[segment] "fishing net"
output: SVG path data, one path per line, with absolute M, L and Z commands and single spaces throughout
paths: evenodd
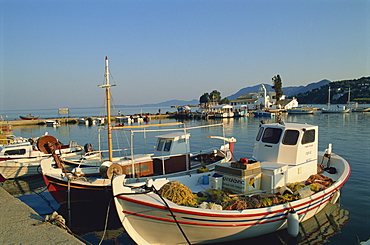
M 171 181 L 162 186 L 158 192 L 161 196 L 179 205 L 189 206 L 192 207 L 196 207 L 198 206 L 197 197 L 188 187 L 182 184 L 177 181 Z

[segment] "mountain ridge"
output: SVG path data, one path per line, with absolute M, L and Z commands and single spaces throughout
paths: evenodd
M 326 80 L 328 79 L 323 79 L 322 81 L 310 83 L 307 85 L 283 87 L 283 94 L 289 97 L 293 96 L 300 93 L 304 93 L 320 87 L 330 83 L 332 81 Z M 155 106 L 159 107 L 164 106 L 187 105 L 199 105 L 199 99 L 195 99 L 187 101 L 185 100 L 178 100 L 174 99 L 154 104 L 131 105 L 129 107 L 150 107 Z M 251 86 L 240 89 L 239 91 L 226 97 L 231 101 L 245 94 L 253 93 L 257 93 L 259 88 L 262 85 L 260 84 Z M 275 91 L 270 84 L 264 84 L 268 92 L 269 91 Z

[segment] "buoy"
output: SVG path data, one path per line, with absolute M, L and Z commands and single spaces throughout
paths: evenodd
M 299 233 L 299 217 L 297 213 L 294 209 L 290 209 L 287 215 L 287 226 L 288 234 L 292 236 L 292 237 L 296 237 Z

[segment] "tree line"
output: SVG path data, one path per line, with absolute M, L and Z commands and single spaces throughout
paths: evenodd
M 300 93 L 294 96 L 297 98 L 299 103 L 304 104 L 325 104 L 328 102 L 329 90 L 330 86 L 330 102 L 333 104 L 346 104 L 348 101 L 362 103 L 370 103 L 370 77 L 363 77 L 358 79 L 337 81 L 331 82 L 328 84 L 304 93 Z

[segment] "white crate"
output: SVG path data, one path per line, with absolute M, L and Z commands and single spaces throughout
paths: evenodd
M 210 176 L 209 181 L 210 189 L 217 189 L 221 190 L 223 185 L 223 178 L 222 176 L 218 177 L 216 177 Z
M 223 189 L 245 194 L 251 193 L 260 190 L 261 180 L 261 173 L 257 174 L 255 174 L 243 177 L 241 177 L 233 175 L 224 174 L 223 176 L 223 180 L 222 185 L 223 183 Z

